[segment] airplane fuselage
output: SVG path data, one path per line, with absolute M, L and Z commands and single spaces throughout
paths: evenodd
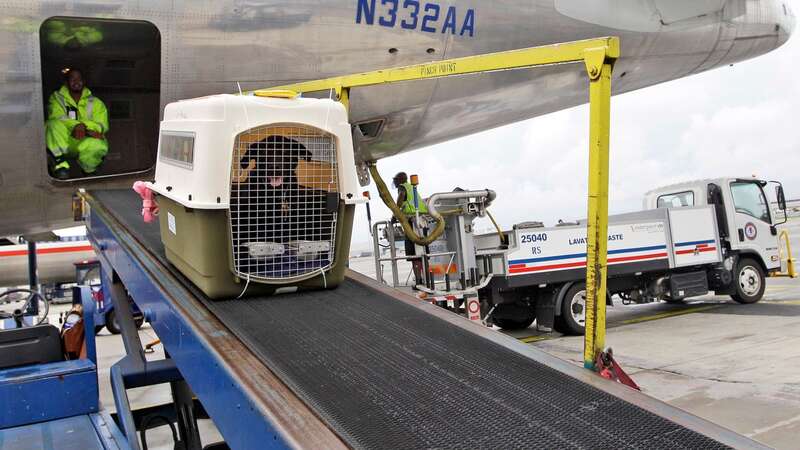
M 53 179 L 48 172 L 44 131 L 44 103 L 50 94 L 43 89 L 41 26 L 49 19 L 63 17 L 95 18 L 150 22 L 160 33 L 159 111 L 172 101 L 216 93 L 261 88 L 305 80 L 444 59 L 610 35 L 620 36 L 623 53 L 614 70 L 613 89 L 615 95 L 759 56 L 787 41 L 794 17 L 781 0 L 750 0 L 621 2 L 640 5 L 644 9 L 618 15 L 614 5 L 598 10 L 605 1 L 573 0 L 484 1 L 470 0 L 332 0 L 313 2 L 246 1 L 242 0 L 177 2 L 71 1 L 54 3 L 42 1 L 6 2 L 0 7 L 0 78 L 0 202 L 4 207 L 0 235 L 37 232 L 71 225 L 70 197 L 78 187 L 129 187 L 132 180 L 152 177 L 148 170 L 126 175 L 66 182 Z M 375 134 L 357 141 L 359 159 L 374 160 L 587 102 L 584 68 L 574 65 L 560 65 L 530 71 L 515 71 L 360 89 L 351 93 L 351 121 L 374 125 Z M 106 35 L 106 44 L 95 44 L 108 53 L 113 50 L 113 39 Z

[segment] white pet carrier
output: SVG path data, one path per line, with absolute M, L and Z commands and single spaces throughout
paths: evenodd
M 344 269 L 333 270 L 347 252 L 352 222 L 352 206 L 361 200 L 355 168 L 351 131 L 344 106 L 335 101 L 296 97 L 280 98 L 265 96 L 218 95 L 168 104 L 160 130 L 159 151 L 155 180 L 150 186 L 159 196 L 161 231 L 169 259 L 211 297 L 229 296 L 252 282 L 276 286 L 298 285 L 313 279 L 307 286 L 334 286 Z

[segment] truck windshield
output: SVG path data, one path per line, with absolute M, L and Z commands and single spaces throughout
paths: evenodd
M 731 191 L 736 212 L 746 214 L 752 216 L 765 222 L 770 222 L 770 217 L 767 203 L 762 190 L 756 183 L 748 182 L 735 182 L 731 184 Z

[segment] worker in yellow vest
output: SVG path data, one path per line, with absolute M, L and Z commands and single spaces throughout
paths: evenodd
M 406 172 L 399 172 L 394 176 L 393 181 L 394 186 L 398 189 L 398 196 L 396 202 L 398 206 L 411 222 L 415 223 L 417 213 L 422 214 L 427 214 L 428 210 L 427 206 L 421 195 L 409 181 Z M 423 284 L 422 279 L 422 261 L 419 259 L 412 259 L 412 264 L 416 285 Z M 406 237 L 405 242 L 405 252 L 407 257 L 416 255 L 415 243 Z M 422 223 L 416 224 L 418 228 L 424 227 L 425 222 L 421 221 Z
M 75 159 L 85 174 L 89 175 L 95 172 L 108 151 L 108 144 L 105 135 L 109 129 L 108 112 L 104 102 L 93 96 L 90 90 L 84 86 L 84 80 L 81 72 L 76 69 L 64 69 L 65 84 L 50 96 L 48 107 L 48 119 L 45 126 L 47 147 L 54 157 L 53 175 L 61 179 L 69 178 L 70 163 L 67 159 Z

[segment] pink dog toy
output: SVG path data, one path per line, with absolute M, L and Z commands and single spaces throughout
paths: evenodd
M 142 215 L 145 223 L 151 223 L 158 214 L 159 210 L 158 204 L 154 199 L 153 191 L 146 186 L 145 182 L 141 181 L 136 181 L 133 185 L 133 190 L 141 196 L 142 200 Z

